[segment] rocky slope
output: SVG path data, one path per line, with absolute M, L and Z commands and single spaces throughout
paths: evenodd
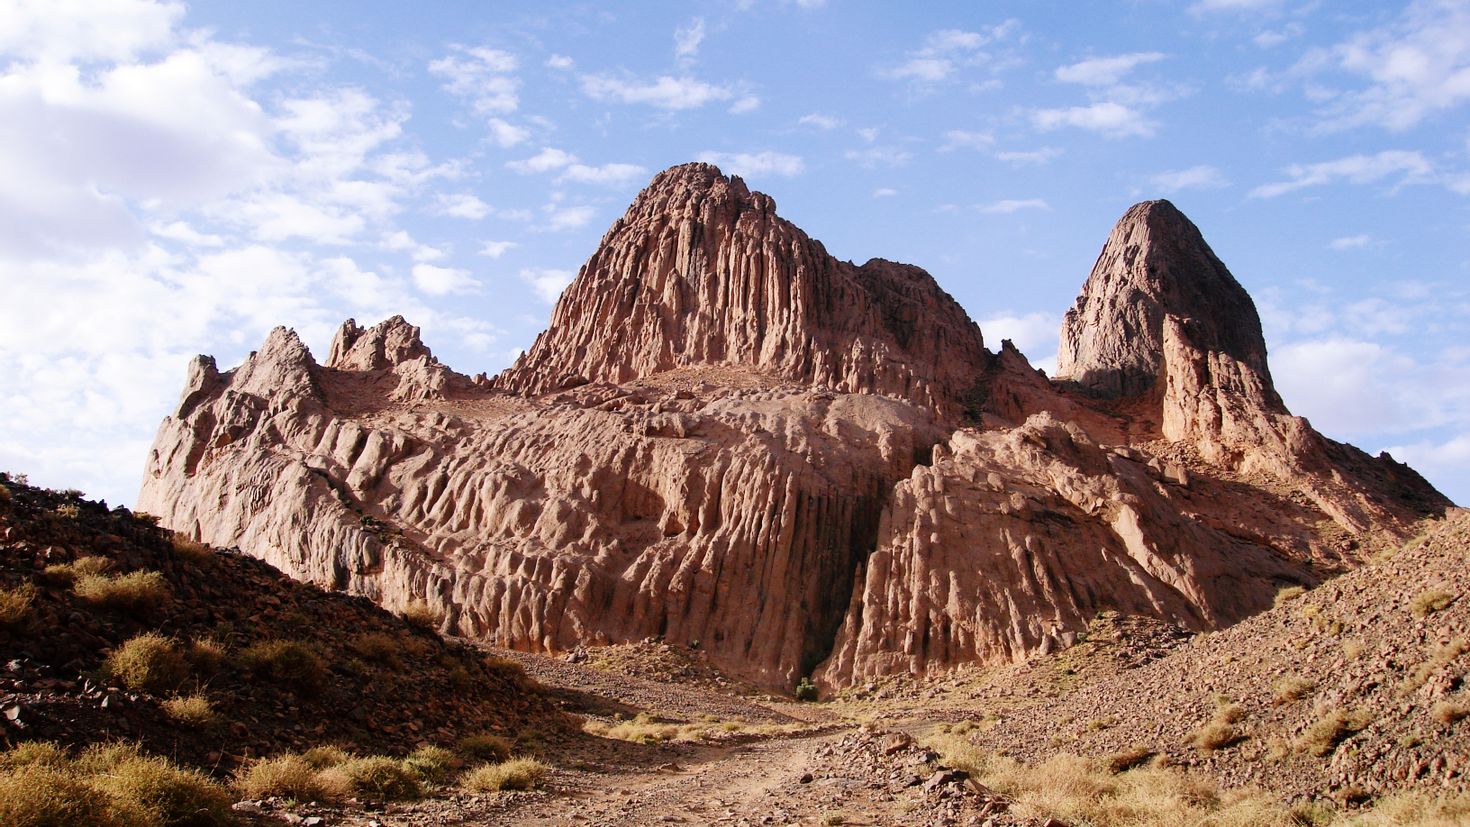
M 1041 377 L 1008 342 L 992 355 L 966 314 L 920 269 L 878 261 L 859 266 L 836 260 L 775 212 L 774 202 L 704 164 L 662 172 L 612 229 L 557 305 L 551 326 L 517 364 L 493 380 L 471 379 L 441 366 L 401 317 L 365 329 L 347 321 L 320 365 L 291 331 L 279 329 L 238 368 L 221 374 L 208 356 L 195 359 L 178 410 L 159 427 L 139 503 L 172 528 L 261 557 L 295 576 L 397 607 L 422 598 L 445 613 L 445 629 L 519 649 L 549 651 L 656 636 L 700 646 L 721 669 L 775 688 L 812 673 L 837 686 L 892 672 L 1007 661 L 1068 644 L 1098 610 L 1117 609 L 1209 630 L 1262 610 L 1282 584 L 1311 584 L 1356 565 L 1365 547 L 1398 537 L 1448 503 L 1407 467 L 1325 440 L 1286 412 L 1269 381 L 1259 323 L 1248 298 L 1173 207 L 1142 205 L 1125 216 L 1078 301 L 1091 320 L 1063 344 L 1077 377 L 1125 373 L 1107 393 Z M 1144 330 L 1080 345 L 1094 329 Z
M 1205 771 L 1231 785 L 1256 784 L 1290 797 L 1330 797 L 1349 802 L 1407 788 L 1470 790 L 1470 638 L 1470 604 L 1464 599 L 1470 587 L 1470 512 L 1460 509 L 1403 548 L 1224 631 L 1199 636 L 1168 656 L 1037 705 L 1005 711 L 997 724 L 972 738 L 984 745 L 1034 762 L 1057 750 L 1101 757 L 1140 747 Z M 1236 707 L 1230 735 L 1208 750 L 1193 746 L 1194 735 L 1221 715 L 1222 704 Z
M 138 741 L 150 751 L 218 773 L 232 770 L 251 757 L 332 744 L 370 753 L 406 753 L 422 743 L 451 745 L 461 736 L 493 731 L 508 737 L 576 731 L 545 694 L 528 683 L 519 669 L 406 622 L 359 597 L 328 593 L 294 581 L 252 557 L 205 548 L 156 527 L 152 517 L 81 500 L 72 493 L 36 489 L 0 474 L 0 649 L 6 666 L 0 676 L 0 734 L 7 743 L 50 739 L 72 747 L 115 740 Z M 153 656 L 151 676 L 141 688 L 103 668 L 108 657 L 142 634 L 168 637 L 178 654 Z M 182 718 L 167 708 L 171 698 L 197 695 L 209 701 L 210 719 Z M 292 643 L 294 655 L 268 660 L 259 646 Z M 114 588 L 106 595 L 95 583 L 109 579 Z M 27 594 L 22 611 L 16 611 L 16 594 Z M 92 588 L 81 581 L 100 570 Z

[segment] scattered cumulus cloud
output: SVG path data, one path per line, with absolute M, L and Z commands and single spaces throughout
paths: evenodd
M 761 104 L 761 99 L 755 95 L 747 94 L 739 98 L 729 107 L 728 111 L 732 114 L 745 114 L 753 111 L 759 108 Z
M 910 152 L 896 148 L 879 146 L 860 149 L 852 149 L 844 152 L 844 158 L 866 168 L 876 168 L 881 166 L 896 167 L 907 164 L 913 157 Z
M 1015 36 L 1021 28 L 1017 20 L 1008 20 L 1002 23 L 973 31 L 950 29 L 937 30 L 929 34 L 920 48 L 907 54 L 906 58 L 898 64 L 878 68 L 877 75 L 884 79 L 907 81 L 920 85 L 932 85 L 949 79 L 963 68 L 979 66 L 992 62 L 993 56 L 983 48 Z
M 996 159 L 1013 166 L 1044 165 L 1062 154 L 1062 150 L 1052 147 L 1043 147 L 1033 150 L 1014 150 L 998 151 L 993 154 Z
M 557 182 L 568 181 L 615 186 L 620 186 L 647 176 L 647 170 L 641 166 L 624 163 L 611 163 L 599 166 L 592 166 L 579 163 L 573 163 L 566 167 L 565 171 L 557 178 Z
M 1186 169 L 1162 172 L 1148 178 L 1150 188 L 1161 193 L 1170 194 L 1190 189 L 1219 189 L 1229 186 L 1229 182 L 1220 170 L 1210 165 L 1197 165 Z
M 898 190 L 888 187 L 884 187 L 874 190 L 873 195 L 874 198 L 886 198 L 895 196 L 898 194 Z
M 589 97 L 597 101 L 647 105 L 674 111 L 697 108 L 712 102 L 729 100 L 736 95 L 729 87 L 715 85 L 690 77 L 661 76 L 652 81 L 645 82 L 606 75 L 584 75 L 581 79 L 582 91 Z
M 1026 354 L 1033 365 L 1054 374 L 1062 318 L 1058 314 L 1046 312 L 1017 313 L 1011 310 L 1001 314 L 982 319 L 978 323 L 989 348 L 998 349 L 1001 341 L 1008 339 L 1021 351 Z
M 476 113 L 485 114 L 514 112 L 519 106 L 519 79 L 512 74 L 518 68 L 518 60 L 511 53 L 491 48 L 454 46 L 454 53 L 429 63 L 429 71 L 443 79 L 446 91 L 470 102 Z
M 520 160 L 507 162 L 506 167 L 515 172 L 522 174 L 530 174 L 541 173 L 556 170 L 577 162 L 576 156 L 563 150 L 550 147 L 546 147 L 532 157 Z
M 805 166 L 802 158 L 796 155 L 774 151 L 728 153 L 724 152 L 707 151 L 699 154 L 697 160 L 718 166 L 726 173 L 735 174 L 745 177 L 790 177 L 799 175 L 804 172 Z
M 1342 251 L 1366 248 L 1372 244 L 1373 240 L 1371 236 L 1366 234 L 1355 235 L 1337 238 L 1329 242 L 1328 247 L 1333 250 Z
M 1008 199 L 1000 200 L 983 205 L 979 208 L 982 213 L 991 214 L 1011 214 L 1024 210 L 1037 209 L 1046 210 L 1051 208 L 1045 200 L 1037 198 L 1030 199 Z
M 467 270 L 420 263 L 412 267 L 412 279 L 417 288 L 430 296 L 438 296 L 474 292 L 479 288 L 480 283 L 471 277 Z
M 1372 155 L 1354 155 L 1331 161 L 1308 164 L 1293 164 L 1285 169 L 1287 180 L 1261 185 L 1252 190 L 1250 196 L 1258 198 L 1272 198 L 1307 188 L 1342 182 L 1358 184 L 1376 183 L 1388 178 L 1396 178 L 1396 185 L 1415 183 L 1428 179 L 1432 171 L 1432 164 L 1418 151 L 1389 150 Z
M 959 149 L 971 149 L 982 150 L 987 149 L 994 144 L 995 138 L 991 133 L 960 130 L 948 130 L 943 134 L 944 140 L 939 149 L 943 152 Z
M 809 126 L 824 130 L 832 130 L 840 127 L 844 124 L 841 119 L 831 115 L 822 113 L 811 113 L 799 118 L 798 124 L 804 126 Z
M 1282 0 L 1200 0 L 1190 7 L 1191 11 L 1198 14 L 1203 14 L 1223 12 L 1231 13 L 1252 12 L 1270 9 L 1279 5 Z
M 691 62 L 697 57 L 700 46 L 706 36 L 706 26 L 703 17 L 698 17 L 687 23 L 676 28 L 674 34 L 674 54 L 676 59 L 682 62 Z
M 491 210 L 490 206 L 474 195 L 465 193 L 441 194 L 438 198 L 439 210 L 442 215 L 470 220 L 480 220 L 490 214 Z
M 518 246 L 518 242 L 508 241 L 486 241 L 483 244 L 479 254 L 493 259 L 498 259 L 510 250 Z
M 560 231 L 576 229 L 586 225 L 597 215 L 594 207 L 587 205 L 571 205 L 549 204 L 544 207 L 543 211 L 547 217 L 546 228 L 552 231 Z
M 1088 59 L 1056 69 L 1055 74 L 1056 79 L 1063 82 L 1081 84 L 1087 86 L 1110 86 L 1116 84 L 1126 75 L 1138 66 L 1163 60 L 1166 56 L 1158 52 L 1140 52 L 1121 55 Z
M 492 118 L 487 121 L 487 126 L 490 138 L 494 144 L 502 148 L 510 148 L 518 145 L 529 139 L 530 135 L 529 130 L 523 127 L 513 125 L 501 118 Z
M 1107 138 L 1140 137 L 1151 137 L 1157 131 L 1157 124 L 1133 108 L 1109 101 L 1082 106 L 1036 110 L 1032 115 L 1033 122 L 1038 129 L 1049 131 L 1069 127 L 1097 133 Z
M 552 54 L 546 61 L 546 67 L 561 71 L 571 70 L 574 66 L 574 60 L 568 56 L 557 54 Z
M 554 303 L 567 286 L 574 280 L 576 273 L 572 270 L 527 268 L 520 271 L 518 275 L 519 279 L 531 287 L 537 296 L 542 300 L 548 303 Z

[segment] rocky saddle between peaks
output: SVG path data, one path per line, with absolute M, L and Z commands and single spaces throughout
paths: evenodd
M 208 356 L 195 359 L 178 410 L 159 427 L 138 507 L 211 544 L 239 547 L 299 578 L 368 596 L 392 608 L 423 599 L 444 611 L 446 630 L 518 649 L 554 650 L 655 636 L 698 642 L 721 668 L 778 689 L 810 674 L 832 686 L 968 662 L 1007 662 L 1069 644 L 1099 610 L 1112 609 L 1209 630 L 1267 608 L 1277 590 L 1353 568 L 1373 544 L 1401 539 L 1417 519 L 1440 515 L 1450 503 L 1408 467 L 1326 439 L 1288 412 L 1272 386 L 1256 308 L 1185 216 L 1162 200 L 1134 206 L 1116 226 L 1064 325 L 1059 378 L 1048 381 L 1009 344 L 987 351 L 978 327 L 923 269 L 884 261 L 842 263 L 776 212 L 774 201 L 706 164 L 687 164 L 660 173 L 613 226 L 556 306 L 551 325 L 515 364 L 494 379 L 464 377 L 439 363 L 400 316 L 366 329 L 345 322 L 322 366 L 291 331 L 279 328 L 238 368 L 221 374 Z

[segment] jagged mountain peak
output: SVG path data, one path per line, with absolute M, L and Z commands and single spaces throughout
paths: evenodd
M 1208 245 L 1197 227 L 1168 200 L 1152 200 L 1133 205 L 1116 223 L 1076 301 L 1063 320 L 1057 375 L 1103 397 L 1137 396 L 1156 387 L 1163 364 L 1166 317 L 1174 317 L 1187 329 L 1194 346 L 1206 352 L 1220 352 L 1257 373 L 1268 390 L 1271 385 L 1259 315 L 1250 297 Z
M 621 383 L 677 368 L 737 367 L 795 382 L 903 398 L 953 414 L 987 358 L 979 329 L 959 305 L 919 268 L 876 260 L 860 266 L 838 260 L 793 224 L 776 214 L 775 202 L 708 164 L 685 164 L 659 173 L 610 230 L 556 305 L 550 326 L 517 362 L 495 380 L 496 386 L 533 395 L 595 381 Z

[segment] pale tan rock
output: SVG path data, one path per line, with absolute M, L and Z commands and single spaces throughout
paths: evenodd
M 1276 589 L 1356 565 L 1355 544 L 1378 532 L 1397 534 L 1446 503 L 1410 469 L 1325 440 L 1284 410 L 1271 388 L 1257 321 L 1234 303 L 1233 320 L 1211 316 L 1211 289 L 1249 300 L 1199 240 L 1171 236 L 1194 226 L 1158 206 L 1140 205 L 1118 229 L 1077 308 L 1093 325 L 1122 324 L 1128 337 L 1079 328 L 1067 363 L 1086 393 L 1047 380 L 1008 342 L 991 355 L 970 318 L 920 269 L 885 262 L 840 263 L 775 212 L 773 201 L 703 164 L 663 172 L 615 225 L 557 305 L 551 327 L 514 367 L 492 380 L 471 379 L 442 366 L 401 316 L 365 329 L 348 320 L 320 366 L 293 332 L 278 328 L 240 367 L 222 374 L 208 356 L 192 362 L 178 409 L 159 426 L 138 506 L 177 530 L 266 559 L 294 576 L 400 608 L 421 599 L 444 612 L 446 630 L 520 649 L 555 650 L 656 636 L 698 642 L 720 668 L 778 688 L 816 670 L 829 685 L 968 662 L 1008 661 L 1068 644 L 1096 610 L 1111 608 L 1210 629 L 1267 606 Z M 1132 281 L 1164 273 L 1139 308 L 1123 300 Z M 1187 281 L 1207 265 L 1210 288 Z

